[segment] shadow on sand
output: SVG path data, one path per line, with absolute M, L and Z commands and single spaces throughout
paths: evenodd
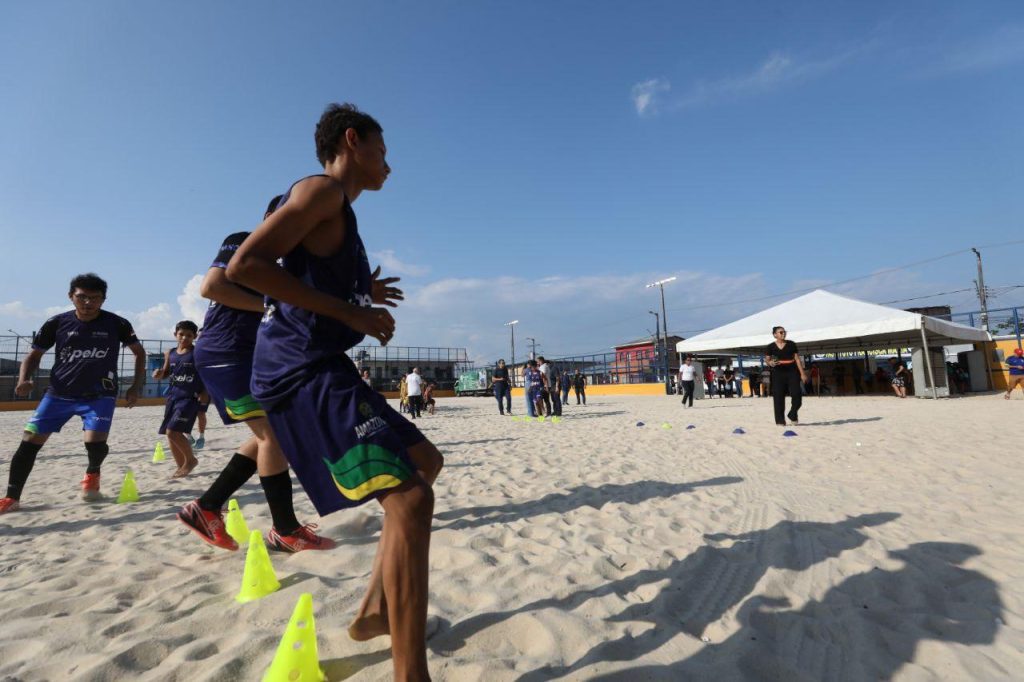
M 901 569 L 888 571 L 877 568 L 850 577 L 830 589 L 820 600 L 811 600 L 800 609 L 787 609 L 788 601 L 755 596 L 744 603 L 739 612 L 740 629 L 722 643 L 709 645 L 683 661 L 660 665 L 645 665 L 587 678 L 602 681 L 719 679 L 732 676 L 771 681 L 842 679 L 847 680 L 891 680 L 914 656 L 920 642 L 930 640 L 968 645 L 993 643 L 1004 612 L 996 583 L 982 573 L 960 567 L 965 561 L 981 553 L 977 547 L 961 543 L 923 542 L 888 554 L 905 563 Z M 629 660 L 656 648 L 669 639 L 672 631 L 655 628 L 634 639 L 599 645 L 580 660 Z M 551 669 L 524 676 L 520 680 L 558 677 L 558 671 Z M 1000 676 L 1007 671 L 990 671 Z
M 445 511 L 435 515 L 435 521 L 452 521 L 441 528 L 451 530 L 477 527 L 497 523 L 508 523 L 516 520 L 550 513 L 561 514 L 587 505 L 597 509 L 610 502 L 637 504 L 653 498 L 667 497 L 690 492 L 702 487 L 734 484 L 744 481 L 739 477 L 719 477 L 690 483 L 669 483 L 658 481 L 638 481 L 627 484 L 605 484 L 598 487 L 582 486 L 570 488 L 565 492 L 551 493 L 537 500 L 501 505 L 469 507 Z

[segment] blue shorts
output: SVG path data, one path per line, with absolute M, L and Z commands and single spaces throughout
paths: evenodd
M 265 410 L 251 395 L 250 384 L 252 373 L 252 355 L 243 356 L 239 361 L 227 363 L 201 364 L 201 356 L 197 346 L 196 352 L 198 373 L 211 400 L 216 407 L 224 424 L 228 425 L 267 416 Z
M 36 434 L 48 434 L 59 432 L 70 418 L 77 415 L 82 418 L 83 431 L 109 432 L 116 401 L 115 397 L 103 397 L 87 399 L 60 397 L 47 392 L 23 430 Z
M 417 428 L 387 404 L 386 399 L 363 382 L 354 366 L 345 358 L 330 363 L 292 395 L 266 414 L 282 450 L 320 516 L 342 509 L 358 506 L 402 484 L 416 475 L 416 469 L 407 452 L 407 448 L 426 440 Z
M 183 395 L 172 392 L 166 400 L 164 417 L 158 432 L 161 436 L 169 430 L 184 433 L 191 432 L 199 412 L 200 406 L 198 399 L 191 395 Z

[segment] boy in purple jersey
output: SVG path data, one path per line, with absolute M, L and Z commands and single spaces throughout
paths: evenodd
M 197 324 L 188 320 L 178 322 L 175 328 L 176 348 L 166 352 L 163 366 L 152 373 L 154 379 L 168 378 L 170 384 L 165 406 L 165 414 L 158 433 L 167 437 L 178 468 L 171 478 L 188 476 L 198 463 L 186 434 L 190 433 L 198 416 L 201 404 L 201 398 L 205 398 L 205 392 L 197 371 L 193 355 L 194 343 L 198 331 Z
M 68 295 L 75 309 L 58 315 L 46 321 L 34 336 L 32 349 L 22 362 L 15 392 L 20 397 L 29 396 L 33 386 L 32 378 L 45 352 L 56 345 L 56 358 L 50 374 L 50 386 L 25 428 L 22 441 L 11 460 L 6 497 L 0 499 L 0 514 L 17 510 L 22 492 L 40 450 L 52 433 L 59 432 L 71 416 L 82 417 L 85 446 L 89 462 L 81 486 L 83 499 L 91 501 L 100 499 L 100 468 L 109 451 L 107 440 L 119 387 L 117 372 L 120 347 L 124 345 L 131 349 L 136 358 L 133 384 L 126 391 L 125 398 L 129 409 L 135 405 L 145 378 L 145 353 L 128 320 L 101 309 L 107 293 L 107 283 L 92 272 L 73 278 Z
M 253 368 L 253 394 L 267 412 L 273 431 L 305 490 L 321 515 L 378 499 L 386 514 L 367 593 L 348 634 L 356 641 L 391 634 L 395 680 L 429 680 L 425 647 L 430 533 L 434 500 L 431 485 L 444 463 L 440 452 L 408 421 L 388 405 L 384 397 L 367 387 L 345 352 L 369 335 L 386 344 L 393 337 L 395 321 L 387 310 L 372 304 L 395 306 L 403 298 L 394 278 L 379 279 L 380 267 L 371 273 L 351 204 L 364 190 L 380 190 L 389 173 L 381 127 L 374 119 L 350 105 L 329 105 L 318 123 L 315 135 L 317 154 L 325 173 L 300 180 L 285 194 L 280 206 L 242 245 L 226 271 L 231 280 L 263 292 L 271 299 L 259 329 Z
M 293 505 L 293 489 L 287 463 L 266 419 L 266 413 L 250 392 L 253 353 L 258 325 L 264 308 L 262 296 L 250 289 L 231 283 L 225 276 L 226 267 L 249 232 L 230 234 L 223 242 L 200 287 L 200 293 L 211 301 L 204 320 L 203 332 L 196 344 L 195 357 L 199 375 L 225 426 L 244 422 L 253 434 L 244 442 L 207 491 L 200 497 L 184 506 L 177 514 L 178 519 L 210 545 L 234 551 L 239 547 L 225 530 L 222 511 L 229 498 L 257 472 L 273 519 L 273 527 L 266 537 L 268 547 L 279 551 L 326 550 L 336 546 L 333 540 L 314 534 L 314 524 L 301 525 L 296 518 Z M 276 196 L 268 205 L 264 219 L 273 212 L 282 197 Z

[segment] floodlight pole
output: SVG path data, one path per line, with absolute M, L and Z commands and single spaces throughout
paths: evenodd
M 656 319 L 656 323 L 655 327 L 656 331 L 656 343 L 655 347 L 656 351 L 656 362 L 657 360 L 657 352 L 661 345 L 660 324 L 660 320 L 659 315 L 657 312 L 649 310 L 648 313 L 654 315 Z
M 504 326 L 509 326 L 511 333 L 511 370 L 510 375 L 515 375 L 515 354 L 514 331 L 514 325 L 518 324 L 519 320 L 514 320 L 504 324 Z M 514 379 L 510 377 L 510 387 L 514 385 Z
M 670 367 L 668 347 L 668 340 L 667 317 L 665 305 L 664 292 L 663 285 L 678 279 L 674 276 L 646 285 L 646 289 L 658 286 L 660 290 L 662 311 L 661 320 L 664 328 L 665 356 L 665 382 L 666 394 L 670 393 L 671 386 Z

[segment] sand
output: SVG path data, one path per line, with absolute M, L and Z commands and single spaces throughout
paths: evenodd
M 993 396 L 941 401 L 874 397 L 806 399 L 797 437 L 783 438 L 766 399 L 705 400 L 685 411 L 674 397 L 592 397 L 588 407 L 567 406 L 563 423 L 522 423 L 497 415 L 492 398 L 442 399 L 438 413 L 419 423 L 447 457 L 438 485 L 432 546 L 429 663 L 435 680 L 980 680 L 1023 678 L 1021 451 L 1012 435 L 1024 414 L 1024 402 Z M 223 427 L 214 415 L 197 473 L 183 481 L 168 481 L 173 463 L 151 464 L 161 408 L 117 411 L 103 481 L 107 501 L 89 505 L 76 496 L 86 459 L 77 425 L 70 425 L 44 448 L 26 488 L 23 511 L 0 517 L 0 680 L 258 680 L 268 666 L 299 594 L 313 593 L 322 665 L 330 680 L 390 680 L 389 639 L 351 642 L 345 631 L 369 573 L 382 514 L 376 504 L 323 518 L 320 531 L 340 542 L 336 551 L 271 555 L 283 589 L 252 604 L 235 603 L 246 555 L 207 548 L 174 519 L 174 511 L 208 486 L 243 437 L 243 427 Z M 237 495 L 250 526 L 265 530 L 272 524 L 255 480 Z M 113 504 L 121 478 L 130 467 L 136 474 L 142 501 L 128 505 Z M 12 453 L 27 414 L 4 413 L 0 425 Z M 299 519 L 318 520 L 297 487 Z M 10 455 L 4 454 L 0 474 L 5 479 Z

